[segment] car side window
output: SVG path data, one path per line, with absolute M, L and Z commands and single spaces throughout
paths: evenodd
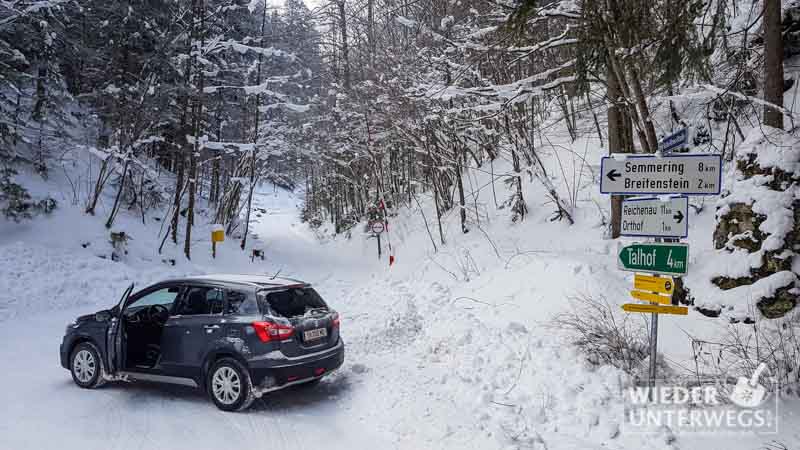
M 224 294 L 223 290 L 214 287 L 196 286 L 190 286 L 175 309 L 174 315 L 211 315 L 222 314 L 224 309 Z
M 126 313 L 134 313 L 146 307 L 156 305 L 160 305 L 166 307 L 169 311 L 180 291 L 180 286 L 173 286 L 156 290 L 140 297 L 132 301 L 126 308 Z
M 222 314 L 225 308 L 224 290 L 216 288 L 207 292 L 206 296 L 209 303 L 210 314 Z
M 258 306 L 254 299 L 246 293 L 241 291 L 228 290 L 226 294 L 227 296 L 227 305 L 226 314 L 234 314 L 253 315 L 259 313 Z

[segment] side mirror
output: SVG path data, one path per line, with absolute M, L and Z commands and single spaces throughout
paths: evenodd
M 111 315 L 110 311 L 106 310 L 102 310 L 104 311 L 100 311 L 95 314 L 95 320 L 99 322 L 105 322 L 110 320 L 111 319 Z

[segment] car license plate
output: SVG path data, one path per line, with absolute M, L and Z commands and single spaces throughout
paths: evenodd
M 309 330 L 304 332 L 304 340 L 308 341 L 323 338 L 327 336 L 327 332 L 326 328 L 320 328 L 316 329 Z

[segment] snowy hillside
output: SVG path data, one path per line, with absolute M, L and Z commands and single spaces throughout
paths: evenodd
M 384 234 L 382 260 L 364 222 L 345 235 L 333 237 L 324 229 L 313 231 L 299 219 L 302 197 L 268 184 L 261 186 L 255 200 L 252 247 L 264 249 L 266 260 L 253 262 L 230 240 L 219 247 L 216 261 L 210 258 L 210 242 L 190 263 L 179 258 L 176 267 L 161 261 L 157 253 L 161 223 L 122 211 L 118 226 L 134 236 L 124 261 L 109 261 L 108 232 L 97 219 L 67 204 L 50 216 L 19 224 L 3 222 L 0 256 L 4 273 L 0 293 L 4 341 L 18 340 L 25 345 L 4 346 L 0 353 L 4 360 L 24 362 L 24 368 L 6 371 L 2 380 L 16 387 L 0 394 L 8 427 L 0 441 L 0 448 L 31 449 L 51 445 L 56 434 L 60 448 L 213 448 L 234 443 L 262 449 L 267 437 L 271 448 L 370 448 L 377 445 L 393 448 L 699 448 L 708 445 L 756 449 L 772 438 L 788 443 L 796 442 L 793 416 L 787 411 L 779 437 L 750 434 L 731 436 L 677 435 L 663 429 L 641 434 L 622 433 L 622 389 L 634 380 L 617 368 L 588 364 L 586 355 L 571 344 L 573 338 L 553 321 L 559 314 L 582 308 L 577 296 L 603 296 L 612 306 L 626 302 L 632 276 L 615 268 L 616 241 L 604 238 L 605 201 L 597 189 L 597 167 L 567 160 L 565 173 L 580 172 L 576 179 L 552 176 L 555 186 L 577 185 L 572 224 L 551 221 L 552 207 L 532 204 L 527 219 L 512 225 L 507 209 L 495 207 L 491 188 L 476 189 L 468 202 L 474 218 L 469 233 L 461 235 L 458 215 L 452 211 L 443 218 L 444 247 L 433 230 L 435 213 L 431 199 L 421 198 L 422 209 L 402 208 L 389 218 L 389 234 Z M 342 315 L 342 332 L 348 348 L 345 366 L 314 390 L 292 389 L 263 397 L 248 413 L 233 416 L 216 411 L 199 392 L 177 387 L 114 385 L 89 393 L 74 387 L 54 356 L 64 325 L 77 316 L 115 304 L 128 282 L 140 287 L 166 277 L 203 272 L 282 274 L 310 281 Z M 673 371 L 692 366 L 692 345 L 685 333 L 713 338 L 725 333 L 726 323 L 693 312 L 687 317 L 662 316 L 661 350 Z M 691 266 L 702 271 L 714 221 L 714 209 L 708 206 L 690 216 Z M 55 176 L 31 191 L 56 195 L 69 184 Z M 576 142 L 575 147 L 586 151 L 585 161 L 598 161 L 603 150 L 593 141 Z M 542 184 L 526 183 L 526 198 L 542 198 Z M 468 179 L 472 186 L 486 186 L 490 175 L 472 172 Z M 199 242 L 208 241 L 209 232 L 196 234 Z M 394 253 L 396 261 L 390 268 L 387 254 Z M 554 170 L 559 160 L 546 156 Z M 508 168 L 498 163 L 498 173 Z

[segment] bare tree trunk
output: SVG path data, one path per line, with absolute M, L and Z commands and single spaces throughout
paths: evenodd
M 458 148 L 454 147 L 456 159 L 456 171 L 455 175 L 457 184 L 459 199 L 459 209 L 462 233 L 467 234 L 469 230 L 466 224 L 466 213 L 465 198 L 462 177 L 462 166 L 463 152 L 460 152 Z
M 639 73 L 635 68 L 631 68 L 631 83 L 641 117 L 644 130 L 650 153 L 655 153 L 658 148 L 658 144 L 655 130 L 649 110 L 646 99 L 643 93 Z
M 181 205 L 185 187 L 188 189 L 188 184 L 186 184 L 186 159 L 183 153 L 185 147 L 191 152 L 185 138 L 188 134 L 188 118 L 192 104 L 191 96 L 186 93 L 183 102 L 179 130 L 178 142 L 176 144 L 177 149 L 175 157 L 176 169 L 177 173 L 173 203 L 173 215 L 171 221 L 171 239 L 174 244 L 178 245 L 178 230 L 181 211 Z M 192 59 L 188 58 L 186 61 L 184 85 L 187 93 L 190 87 L 193 68 Z M 190 55 L 193 49 L 191 40 L 186 50 Z M 192 12 L 194 13 L 194 3 Z M 194 21 L 192 25 L 194 28 Z
M 338 0 L 337 3 L 339 11 L 339 18 L 341 37 L 342 41 L 341 50 L 343 71 L 344 85 L 346 89 L 350 89 L 349 51 L 347 29 L 347 22 L 345 6 L 345 0 Z
M 432 157 L 430 147 L 429 145 L 426 145 L 428 156 L 431 174 L 431 179 L 434 192 L 434 196 L 436 212 L 441 244 L 445 246 L 445 239 L 442 226 L 441 219 L 441 214 L 439 202 L 439 190 L 437 185 L 436 168 L 437 167 Z
M 611 72 L 606 77 L 613 78 L 616 86 L 617 98 L 622 97 L 626 100 L 631 102 L 635 101 L 634 96 L 631 91 L 622 63 L 617 59 L 613 52 L 614 46 L 611 41 L 607 36 L 606 40 L 608 49 L 606 55 L 607 65 Z M 648 153 L 654 152 L 656 150 L 651 150 L 651 146 L 646 131 L 642 128 L 644 123 L 640 118 L 636 108 L 630 108 L 626 107 L 626 116 L 635 124 L 637 133 L 643 152 Z M 640 102 L 635 102 L 641 106 Z M 644 106 L 646 110 L 646 102 Z
M 12 143 L 15 150 L 18 142 L 20 132 L 19 131 L 20 120 L 21 110 L 21 93 L 17 93 L 16 98 L 15 110 L 13 119 Z
M 212 165 L 211 181 L 210 196 L 209 201 L 216 206 L 219 200 L 220 184 L 220 155 L 214 158 Z
M 203 96 L 204 82 L 204 71 L 200 67 L 197 73 L 199 79 L 194 104 L 193 125 L 194 137 L 193 148 L 190 155 L 189 174 L 188 172 L 189 181 L 188 185 L 189 193 L 187 208 L 187 216 L 184 246 L 184 253 L 187 259 L 191 259 L 191 232 L 194 222 L 194 208 L 196 199 L 197 185 L 198 181 L 197 160 L 200 150 L 200 139 L 202 131 Z M 192 54 L 200 54 L 204 46 L 205 29 L 204 31 L 205 19 L 205 0 L 196 0 L 197 4 L 196 10 L 192 18 L 194 31 L 193 35 L 195 43 L 199 35 L 199 45 L 196 49 L 193 42 Z M 194 62 L 197 64 L 202 64 L 195 55 Z M 197 25 L 198 17 L 200 23 Z
M 373 69 L 374 71 L 374 60 L 376 48 L 375 36 L 374 27 L 374 0 L 367 0 L 367 9 L 368 31 L 369 49 L 370 53 L 369 57 L 370 71 L 370 76 L 374 76 Z
M 783 60 L 783 45 L 781 31 L 781 0 L 764 0 L 763 26 L 764 30 L 764 72 L 765 76 L 764 93 L 764 100 L 771 104 L 781 107 L 783 106 L 784 79 Z M 765 106 L 764 111 L 764 124 L 777 128 L 783 129 L 783 113 L 777 108 Z
M 187 207 L 186 223 L 184 247 L 184 253 L 187 259 L 191 259 L 191 232 L 194 221 L 194 212 L 197 178 L 197 158 L 194 152 L 190 156 L 188 179 L 188 187 L 189 193 Z
M 630 121 L 625 111 L 620 108 L 621 90 L 616 77 L 612 68 L 609 67 L 607 74 L 607 96 L 610 105 L 607 112 L 608 122 L 608 148 L 609 154 L 616 153 L 627 153 L 631 151 L 632 143 L 632 136 L 630 133 Z M 620 195 L 611 195 L 611 238 L 615 239 L 620 236 L 621 226 L 621 207 L 624 196 Z M 606 174 L 599 174 L 603 176 Z
M 258 142 L 259 135 L 260 113 L 260 94 L 256 93 L 255 109 L 254 114 L 254 132 L 252 141 L 254 146 L 251 155 L 251 162 L 249 174 L 250 178 L 245 226 L 240 248 L 244 250 L 246 246 L 252 207 L 253 192 L 256 182 L 255 172 L 256 160 L 256 146 Z M 265 47 L 265 28 L 267 13 L 267 6 L 265 2 L 261 28 L 261 47 Z M 259 53 L 258 57 L 256 85 L 260 85 L 261 81 L 263 54 Z M 274 26 L 270 27 L 271 32 L 274 32 Z
M 105 185 L 112 172 L 109 167 L 114 156 L 110 155 L 102 161 L 93 190 L 91 199 L 85 211 L 87 214 L 94 215 L 97 203 Z
M 171 224 L 171 239 L 175 245 L 177 243 L 177 232 L 179 223 L 181 200 L 183 192 L 185 165 L 185 160 L 182 153 L 179 151 L 176 158 L 177 172 L 176 176 L 175 193 L 173 201 L 173 214 Z
M 130 155 L 126 160 L 124 165 L 120 183 L 115 199 L 113 206 L 106 223 L 105 224 L 105 228 L 111 228 L 115 219 L 119 206 L 119 204 L 124 188 L 127 177 L 128 170 L 130 161 Z
M 255 186 L 255 180 L 256 153 L 254 149 L 251 153 L 250 178 L 250 183 L 248 194 L 246 218 L 244 226 L 245 227 L 242 240 L 240 246 L 241 249 L 244 250 L 246 246 L 252 207 L 253 193 Z

